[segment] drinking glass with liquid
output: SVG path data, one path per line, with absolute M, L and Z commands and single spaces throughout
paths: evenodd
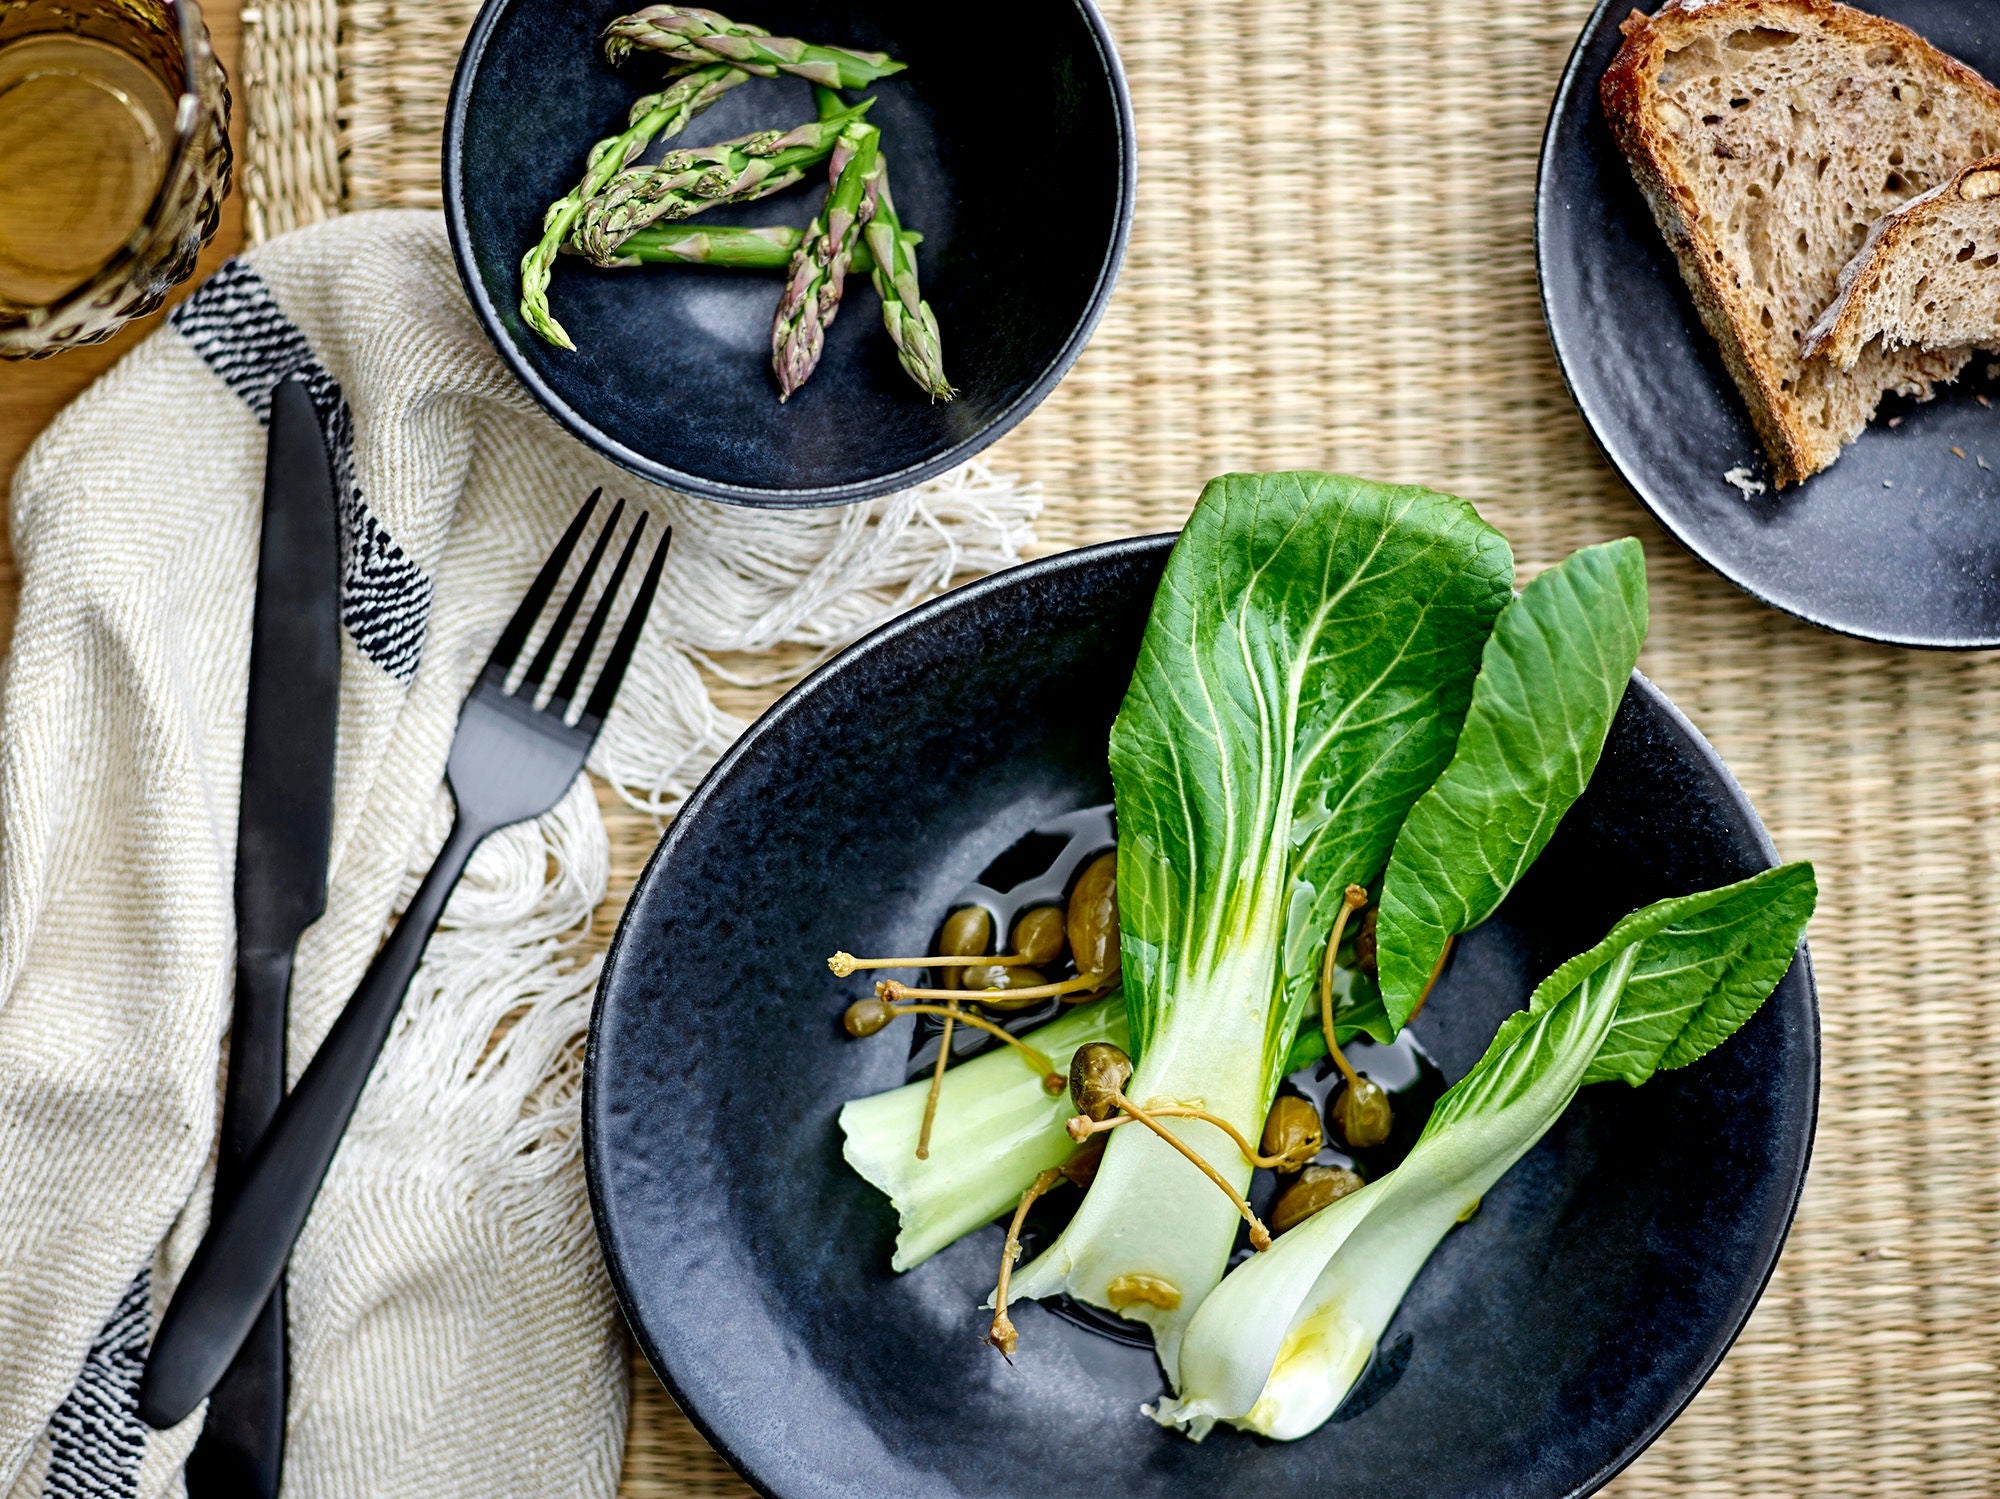
M 152 310 L 193 269 L 197 252 L 214 230 L 230 176 L 227 85 L 193 0 L 0 0 L 0 357 L 34 357 L 107 337 L 131 318 Z

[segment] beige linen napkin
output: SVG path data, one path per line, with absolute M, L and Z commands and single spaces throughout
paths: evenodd
M 711 703 L 696 669 L 707 653 L 836 646 L 952 579 L 1016 561 L 1039 501 L 975 466 L 891 499 L 837 511 L 759 512 L 705 504 L 643 486 L 572 442 L 520 392 L 471 321 L 434 213 L 356 214 L 276 240 L 226 267 L 53 424 L 18 472 L 10 511 L 23 585 L 14 643 L 0 680 L 0 1488 L 16 1496 L 174 1494 L 200 1418 L 154 1435 L 133 1414 L 147 1337 L 205 1222 L 233 964 L 231 869 L 268 397 L 285 375 L 306 373 L 334 448 L 344 517 L 343 670 L 329 907 L 298 953 L 289 1037 L 295 1078 L 445 834 L 442 765 L 469 680 L 563 524 L 594 485 L 644 504 L 677 530 L 666 583 L 592 766 L 640 804 L 668 811 L 742 726 Z M 553 812 L 487 842 L 457 890 L 290 1267 L 293 1369 L 286 1490 L 290 1496 L 610 1495 L 617 1481 L 627 1401 L 622 1339 L 589 1222 L 579 1158 L 580 1047 L 597 966 L 575 944 L 607 881 L 607 836 L 587 780 Z

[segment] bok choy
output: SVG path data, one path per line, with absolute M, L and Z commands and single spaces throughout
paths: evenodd
M 1415 1147 L 1399 1168 L 1322 1211 L 1232 1272 L 1198 1310 L 1181 1344 L 1179 1398 L 1163 1401 L 1150 1413 L 1199 1440 L 1218 1419 L 1282 1440 L 1303 1436 L 1328 1419 L 1357 1379 L 1409 1285 L 1440 1240 L 1555 1123 L 1582 1085 L 1617 1079 L 1638 1086 L 1659 1070 L 1686 1066 L 1722 1043 L 1752 1016 L 1787 971 L 1814 906 L 1817 893 L 1810 865 L 1791 863 L 1723 888 L 1658 903 L 1626 918 L 1597 946 L 1561 966 L 1535 989 L 1527 1009 L 1505 1021 L 1481 1061 L 1441 1098 Z
M 1136 1069 L 1126 1091 L 1135 1099 L 1197 1104 L 1255 1137 L 1272 1101 L 1346 887 L 1375 880 L 1409 809 L 1447 764 L 1467 708 L 1482 646 L 1511 594 L 1511 552 L 1466 503 L 1438 493 L 1308 473 L 1227 476 L 1208 484 L 1167 564 L 1127 697 L 1111 733 L 1110 764 L 1117 795 L 1123 976 Z M 1069 1294 L 1151 1325 L 1163 1365 L 1172 1376 L 1181 1330 L 1223 1274 L 1238 1224 L 1229 1199 L 1155 1133 L 1129 1128 L 1112 1135 L 1092 1189 L 1060 1238 L 1013 1280 L 1019 1298 Z M 1252 1169 L 1222 1130 L 1201 1119 L 1173 1118 L 1164 1125 L 1241 1192 Z
M 1002 1046 L 945 1071 L 929 1157 L 917 1158 L 910 1149 L 925 1110 L 930 1083 L 921 1081 L 845 1104 L 839 1117 L 845 1159 L 856 1172 L 891 1199 L 901 1221 L 891 1267 L 908 1271 L 963 1236 L 1009 1211 L 1041 1171 L 1062 1166 L 1078 1149 L 1063 1124 L 1073 1111 L 1066 1097 L 1049 1094 L 1040 1075 Z M 1116 998 L 1083 1005 L 1026 1037 L 1064 1074 L 1079 1047 L 1101 1041 L 1125 1047 L 1128 1035 L 1124 1005 Z
M 1628 538 L 1579 551 L 1535 578 L 1503 612 L 1485 646 L 1471 706 L 1450 765 L 1416 804 L 1397 838 L 1382 890 L 1378 930 L 1379 973 L 1383 1004 L 1393 1028 L 1408 1022 L 1442 960 L 1449 940 L 1487 919 L 1544 849 L 1564 814 L 1588 784 L 1633 671 L 1648 625 L 1648 594 L 1643 549 Z

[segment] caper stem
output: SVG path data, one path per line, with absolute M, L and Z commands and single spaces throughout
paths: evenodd
M 858 958 L 844 951 L 835 953 L 827 961 L 830 971 L 837 977 L 846 977 L 859 970 L 903 968 L 936 968 L 991 964 L 1006 966 L 1028 965 L 1031 960 L 1026 956 L 1014 954 L 992 955 L 932 955 L 917 957 L 879 958 Z
M 1155 1102 L 1146 1104 L 1147 1112 L 1155 1117 L 1180 1117 L 1200 1119 L 1219 1128 L 1234 1141 L 1248 1162 L 1255 1168 L 1273 1169 L 1287 1159 L 1284 1155 L 1266 1156 L 1259 1154 L 1242 1133 L 1229 1121 L 1207 1110 L 1191 1106 Z M 1073 1139 L 1082 1140 L 1132 1121 L 1136 1116 L 1124 1114 L 1093 1122 L 1081 1114 L 1069 1120 L 1068 1129 Z
M 1060 1093 L 1066 1085 L 1063 1078 L 1057 1074 L 1047 1056 L 995 1023 L 957 1008 L 925 1003 L 910 1003 L 893 1006 L 901 1014 L 926 1014 L 948 1018 L 955 1023 L 967 1025 L 991 1035 L 1016 1049 L 1035 1071 L 1043 1075 L 1044 1085 L 1052 1093 Z
M 1065 1179 L 1061 1167 L 1042 1170 L 1024 1192 L 1010 1224 L 1003 1252 L 994 1299 L 994 1313 L 987 1337 L 987 1342 L 1011 1361 L 1011 1354 L 1018 1348 L 1018 1333 L 1007 1314 L 1011 1271 L 1023 1251 L 1019 1237 L 1026 1217 L 1034 1202 Z
M 1328 1052 L 1351 1087 L 1359 1082 L 1358 1076 L 1344 1055 L 1336 1040 L 1332 1003 L 1332 982 L 1337 951 L 1351 913 L 1367 903 L 1367 891 L 1359 885 L 1350 884 L 1346 889 L 1325 952 L 1320 978 L 1319 995 L 1322 1029 Z
M 1114 1092 L 1112 1096 L 1118 1107 L 1137 1119 L 1206 1175 L 1229 1199 L 1250 1226 L 1250 1241 L 1253 1249 L 1260 1252 L 1270 1247 L 1271 1236 L 1246 1199 L 1201 1156 L 1144 1109 L 1134 1103 L 1121 1092 Z
M 1456 933 L 1448 936 L 1416 1005 L 1412 1008 L 1409 1019 L 1414 1020 L 1425 1004 L 1438 981 L 1451 954 L 1456 940 Z
M 933 1072 L 915 1154 L 918 1159 L 925 1160 L 929 1158 L 929 1145 L 939 1101 L 944 1074 L 949 1063 L 954 1029 L 959 1012 L 955 1004 L 947 1005 L 939 1042 L 939 1052 Z
M 1017 989 L 992 991 L 997 1001 L 1011 1003 L 1022 1000 L 1054 997 L 1098 988 L 1104 979 L 1102 974 L 1082 973 L 1063 981 Z M 983 991 L 933 990 L 907 986 L 895 981 L 886 981 L 878 986 L 878 991 L 888 1000 L 957 998 L 977 1003 Z

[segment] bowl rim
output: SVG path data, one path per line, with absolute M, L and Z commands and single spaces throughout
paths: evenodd
M 945 614 L 1079 568 L 1170 551 L 1179 532 L 1160 532 L 1079 547 L 998 571 L 939 595 L 870 631 L 806 676 L 753 722 L 713 765 L 679 809 L 635 881 L 603 959 L 586 1040 L 581 1122 L 586 1187 L 596 1236 L 622 1316 L 654 1373 L 705 1441 L 765 1499 L 790 1499 L 762 1479 L 752 1460 L 713 1428 L 693 1395 L 673 1375 L 651 1330 L 638 1315 L 629 1272 L 611 1227 L 596 1119 L 600 1048 L 606 988 L 618 973 L 624 941 L 643 893 L 702 812 L 779 722 L 834 683 L 853 663 L 928 627 Z M 1763 1264 L 1738 1282 L 1734 1303 L 1723 1318 L 1724 1330 L 1697 1369 L 1626 1446 L 1611 1455 L 1564 1499 L 1593 1495 L 1637 1459 L 1684 1411 L 1711 1378 L 1741 1335 L 1774 1274 L 1800 1206 L 1814 1148 L 1821 1087 L 1822 1039 L 1818 995 L 1808 941 L 1801 940 L 1788 974 L 1799 974 L 1811 1023 L 1804 1041 L 1808 1087 L 1804 1131 L 1780 1227 L 1763 1251 Z M 1631 683 L 1685 738 L 1696 759 L 1718 779 L 1722 804 L 1741 815 L 1759 854 L 1776 866 L 1781 857 L 1761 818 L 1722 756 L 1665 692 L 1636 669 Z
M 479 325 L 508 368 L 544 410 L 580 441 L 641 478 L 688 495 L 744 506 L 785 509 L 846 505 L 907 489 L 959 466 L 1012 430 L 1049 395 L 1070 370 L 1099 325 L 1114 290 L 1129 243 L 1137 191 L 1136 127 L 1128 84 L 1114 40 L 1094 0 L 1069 0 L 1085 23 L 1113 97 L 1118 165 L 1118 188 L 1111 235 L 1082 314 L 1053 359 L 1027 389 L 972 433 L 955 441 L 933 457 L 875 477 L 828 485 L 777 487 L 732 483 L 678 469 L 616 441 L 568 404 L 535 369 L 510 334 L 473 261 L 465 207 L 464 138 L 472 88 L 495 30 L 519 0 L 485 0 L 462 50 L 450 90 L 442 139 L 442 184 L 446 225 L 454 263 Z
M 1601 406 L 1593 389 L 1581 383 L 1565 318 L 1551 292 L 1552 244 L 1569 201 L 1558 197 L 1555 180 L 1562 148 L 1591 126 L 1597 79 L 1584 77 L 1588 54 L 1625 0 L 1597 0 L 1579 32 L 1565 64 L 1547 116 L 1537 161 L 1534 230 L 1538 297 L 1553 356 L 1567 391 L 1596 448 L 1650 515 L 1687 553 L 1745 594 L 1769 608 L 1833 634 L 1899 647 L 1937 651 L 1975 651 L 2000 646 L 2000 635 L 1940 635 L 1867 626 L 1842 620 L 1802 599 L 1785 601 L 1751 578 L 1729 553 L 1706 542 L 1677 514 L 1651 473 L 1630 453 L 1622 427 Z

